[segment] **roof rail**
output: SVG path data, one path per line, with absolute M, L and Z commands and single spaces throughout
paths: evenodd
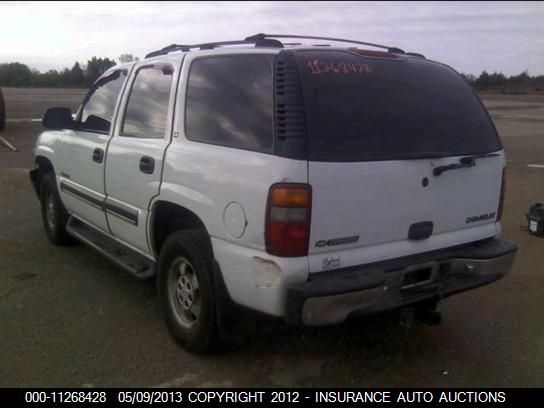
M 396 53 L 403 54 L 405 53 L 402 49 L 395 47 L 388 46 L 372 43 L 351 40 L 326 37 L 309 36 L 295 35 L 269 34 L 260 33 L 245 38 L 246 41 L 258 40 L 262 40 L 272 38 L 289 38 L 312 39 L 319 40 L 334 41 L 358 44 L 376 47 L 378 48 L 387 49 L 391 53 Z
M 147 54 L 145 59 L 160 55 L 165 55 L 171 52 L 178 51 L 186 52 L 192 49 L 198 49 L 205 50 L 223 46 L 234 45 L 244 45 L 253 44 L 257 47 L 266 47 L 283 48 L 284 44 L 275 38 L 290 38 L 309 39 L 333 41 L 357 44 L 370 46 L 385 49 L 390 53 L 404 54 L 405 52 L 400 48 L 371 43 L 344 39 L 325 37 L 294 35 L 270 34 L 260 33 L 247 37 L 243 40 L 226 41 L 205 43 L 189 45 L 182 45 L 174 44 L 152 52 Z M 328 46 L 331 44 L 320 44 L 320 46 Z
M 181 45 L 173 44 L 156 51 L 149 53 L 145 56 L 145 59 L 160 55 L 165 55 L 171 52 L 178 51 L 186 52 L 192 49 L 198 49 L 202 50 L 213 49 L 217 47 L 232 45 L 240 45 L 253 44 L 257 47 L 266 47 L 283 48 L 283 45 L 279 40 L 260 38 L 258 39 L 251 39 L 228 41 L 204 43 L 189 45 Z
M 426 59 L 426 58 L 423 54 L 411 52 L 406 52 L 406 56 L 407 55 L 413 56 L 421 58 Z
M 168 54 L 169 52 L 178 51 L 180 50 L 186 52 L 184 51 L 189 51 L 190 47 L 191 46 L 185 45 L 181 45 L 173 44 L 171 45 L 163 48 L 149 53 L 145 56 L 145 59 L 160 55 Z

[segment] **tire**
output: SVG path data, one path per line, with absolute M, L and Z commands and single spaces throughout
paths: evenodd
M 61 201 L 57 189 L 54 173 L 50 172 L 43 175 L 40 187 L 41 214 L 46 234 L 50 242 L 56 245 L 65 245 L 73 242 L 72 238 L 66 233 L 66 226 L 69 216 Z
M 185 230 L 176 232 L 169 236 L 163 245 L 159 256 L 157 281 L 159 298 L 162 313 L 169 331 L 179 344 L 188 351 L 197 354 L 202 354 L 212 351 L 218 343 L 219 339 L 216 312 L 216 303 L 213 279 L 213 257 L 207 233 L 202 230 Z

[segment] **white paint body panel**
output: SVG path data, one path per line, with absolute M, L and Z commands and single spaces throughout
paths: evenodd
M 220 265 L 229 294 L 234 301 L 244 306 L 276 316 L 283 316 L 285 312 L 286 294 L 287 288 L 294 284 L 303 282 L 308 279 L 308 268 L 307 257 L 291 258 L 282 258 L 269 255 L 264 251 L 251 248 L 240 245 L 235 242 L 212 238 L 212 244 L 215 256 Z
M 160 195 L 156 200 L 168 201 L 185 207 L 199 216 L 211 237 L 215 257 L 220 266 L 229 294 L 236 303 L 270 314 L 279 315 L 283 313 L 285 290 L 286 284 L 295 280 L 306 280 L 308 275 L 307 258 L 277 258 L 266 253 L 264 239 L 264 223 L 266 204 L 270 185 L 283 181 L 307 183 L 307 162 L 285 159 L 270 155 L 204 144 L 188 141 L 181 138 L 174 139 L 166 154 Z M 247 224 L 244 234 L 236 240 L 227 232 L 223 218 L 224 210 L 231 201 L 237 201 L 244 210 Z M 263 279 L 261 269 L 254 264 L 253 257 L 257 257 L 277 263 L 281 268 L 280 281 L 270 287 L 263 287 L 261 283 Z
M 148 207 L 151 200 L 159 191 L 162 162 L 162 157 L 168 141 L 164 139 L 158 140 L 133 139 L 117 137 L 113 137 L 108 150 L 108 160 L 106 170 L 107 203 L 113 203 L 122 207 L 131 209 L 137 212 L 139 221 L 136 225 L 121 218 L 111 211 L 107 211 L 107 219 L 112 232 L 118 238 L 130 242 L 141 251 L 147 254 L 152 254 L 148 243 L 146 226 L 148 215 Z M 140 173 L 139 166 L 140 159 L 143 155 L 153 157 L 155 161 L 155 170 L 153 174 Z
M 40 156 L 46 158 L 55 166 L 58 160 L 58 153 L 59 147 L 62 141 L 62 134 L 65 132 L 70 132 L 67 130 L 48 130 L 41 133 L 38 137 L 35 143 L 33 151 L 34 156 L 36 157 Z M 55 167 L 55 171 L 57 174 L 57 170 Z
M 103 134 L 81 131 L 64 131 L 62 135 L 62 145 L 60 151 L 60 155 L 56 168 L 59 181 L 72 184 L 75 189 L 80 190 L 86 189 L 91 190 L 91 194 L 102 201 L 105 197 L 104 182 L 104 174 L 105 156 L 101 164 L 93 161 L 93 151 L 97 148 L 102 149 L 105 153 L 110 136 Z M 109 231 L 104 211 L 95 206 L 68 193 L 59 188 L 61 198 L 66 208 L 70 213 L 74 213 L 84 220 L 103 231 Z
M 312 216 L 309 257 L 310 272 L 319 272 L 329 268 L 324 267 L 324 259 L 332 257 L 341 257 L 335 267 L 347 267 L 439 249 L 496 236 L 495 216 L 489 220 L 470 223 L 465 222 L 468 217 L 497 212 L 501 185 L 501 176 L 505 161 L 502 155 L 477 159 L 474 167 L 447 171 L 436 177 L 432 172 L 435 167 L 460 162 L 458 157 L 436 159 L 346 163 L 309 162 L 309 182 L 312 186 Z M 408 230 L 413 223 L 433 221 L 433 234 L 427 239 L 416 241 L 408 239 Z M 344 245 L 316 247 L 317 241 L 358 235 L 358 242 Z M 425 188 L 421 181 L 426 177 L 429 183 Z

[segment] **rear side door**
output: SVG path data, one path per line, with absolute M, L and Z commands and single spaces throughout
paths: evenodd
M 105 153 L 113 128 L 112 123 L 117 108 L 119 97 L 122 91 L 128 73 L 127 69 L 118 69 L 110 72 L 95 83 L 84 100 L 76 121 L 76 130 L 63 130 L 61 157 L 57 165 L 56 171 L 59 178 L 59 190 L 63 203 L 69 212 L 81 219 L 104 231 L 109 232 L 104 209 L 105 192 L 104 181 Z
M 173 64 L 142 62 L 135 70 L 124 96 L 114 134 L 108 146 L 105 179 L 107 196 L 105 206 L 108 223 L 113 234 L 138 251 L 148 255 L 151 253 L 147 235 L 147 221 L 150 201 L 159 191 L 164 153 L 170 142 L 176 82 L 180 67 Z

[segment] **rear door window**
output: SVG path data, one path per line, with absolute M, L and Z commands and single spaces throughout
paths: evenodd
M 301 75 L 307 126 L 310 160 L 321 161 L 354 161 L 391 160 L 450 156 L 490 152 L 502 149 L 495 130 L 487 113 L 470 87 L 457 73 L 443 65 L 416 58 L 367 58 L 350 51 L 304 51 L 297 53 L 297 63 Z
M 270 152 L 273 146 L 273 56 L 265 55 L 233 55 L 231 56 L 205 57 L 194 60 L 190 69 L 187 93 L 185 131 L 188 139 L 195 141 L 257 151 Z
M 170 97 L 173 75 L 173 69 L 169 66 L 148 66 L 139 69 L 134 80 L 127 104 L 121 128 L 120 136 L 126 136 L 144 138 L 162 138 L 165 136 Z

